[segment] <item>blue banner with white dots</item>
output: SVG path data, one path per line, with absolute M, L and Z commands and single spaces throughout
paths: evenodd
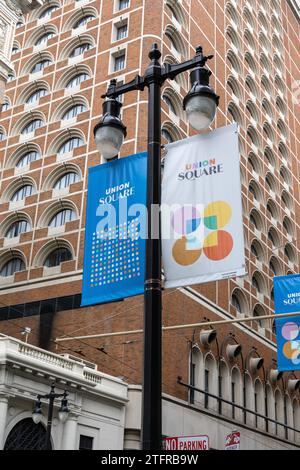
M 147 153 L 145 152 L 89 168 L 86 220 L 83 272 L 82 306 L 98 304 L 122 299 L 144 293 L 145 257 L 145 251 L 147 231 L 146 193 L 147 183 Z

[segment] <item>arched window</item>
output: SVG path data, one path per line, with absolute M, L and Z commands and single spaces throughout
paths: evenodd
M 268 233 L 268 238 L 271 242 L 274 248 L 275 247 L 279 247 L 280 245 L 280 239 L 278 234 L 276 230 L 272 227 L 271 227 Z
M 252 380 L 249 374 L 245 373 L 244 377 L 243 398 L 243 405 L 244 407 L 253 411 L 254 409 L 254 393 Z M 244 423 L 246 424 L 254 421 L 253 419 L 253 415 L 244 411 Z
M 265 414 L 265 406 L 264 393 L 263 386 L 259 379 L 255 381 L 254 392 L 254 408 L 255 412 L 260 414 L 263 415 Z M 257 428 L 264 429 L 264 420 L 261 418 L 255 415 L 255 425 Z
M 214 358 L 209 354 L 205 359 L 204 370 L 204 391 L 207 392 L 204 396 L 204 407 L 211 410 L 217 411 L 217 404 L 216 400 L 208 395 L 208 393 L 212 394 L 217 395 L 217 371 L 216 362 Z
M 17 168 L 25 167 L 26 166 L 31 162 L 39 159 L 40 158 L 40 154 L 36 151 L 31 151 L 22 156 L 18 161 L 16 165 Z
M 203 367 L 203 363 L 202 354 L 198 348 L 194 347 L 191 352 L 190 369 L 190 384 L 195 387 L 201 389 L 202 385 L 201 376 Z M 203 396 L 201 393 L 191 389 L 189 399 L 191 404 L 199 405 L 199 404 L 203 403 Z
M 59 154 L 63 154 L 69 152 L 70 152 L 74 149 L 84 144 L 83 140 L 82 139 L 77 137 L 74 137 L 69 139 L 61 145 L 58 151 Z
M 41 19 L 49 16 L 53 13 L 52 12 L 56 11 L 59 7 L 55 5 L 53 5 L 51 6 L 46 9 L 40 14 L 39 19 Z
M 166 139 L 168 143 L 170 143 L 174 142 L 174 140 L 171 134 L 167 130 L 163 128 L 162 131 L 162 136 Z
M 169 97 L 170 96 L 164 95 L 163 94 L 163 99 L 168 106 L 170 110 L 173 114 L 177 115 L 176 109 L 172 101 Z
M 27 184 L 25 185 L 16 190 L 11 199 L 11 201 L 13 201 L 14 202 L 23 200 L 24 198 L 33 194 L 34 189 L 32 185 Z
M 284 407 L 283 398 L 281 392 L 277 389 L 275 392 L 275 421 L 283 423 L 284 421 Z M 276 434 L 282 437 L 285 435 L 283 426 L 280 425 L 276 423 L 275 425 L 276 431 L 275 429 Z
M 73 27 L 73 29 L 76 29 L 82 26 L 83 26 L 95 18 L 94 16 L 90 15 L 86 15 L 77 20 Z
M 3 278 L 4 277 L 12 276 L 15 272 L 24 271 L 26 268 L 24 261 L 20 258 L 14 257 L 7 261 L 1 269 L 0 274 Z
M 30 71 L 30 73 L 36 73 L 42 70 L 46 67 L 50 65 L 51 65 L 51 61 L 49 59 L 45 59 L 43 60 L 38 62 L 34 65 Z
M 268 321 L 268 319 L 261 319 L 259 318 L 266 315 L 266 314 L 262 306 L 258 304 L 257 304 L 254 309 L 253 312 L 253 316 L 257 318 L 257 320 L 256 321 L 261 328 L 267 328 L 269 324 Z
M 285 217 L 283 221 L 283 226 L 287 234 L 292 237 L 294 233 L 293 224 L 291 220 L 287 217 Z
M 88 43 L 84 43 L 75 47 L 70 54 L 69 58 L 70 57 L 72 58 L 78 56 L 82 54 L 87 50 L 89 50 L 92 46 Z
M 33 103 L 39 100 L 40 97 L 47 95 L 47 90 L 45 89 L 39 89 L 35 91 L 27 98 L 26 102 L 27 104 L 32 103 Z
M 22 233 L 28 232 L 31 228 L 29 223 L 27 220 L 23 220 L 21 219 L 12 223 L 7 231 L 5 235 L 6 238 L 14 238 L 18 236 Z
M 72 259 L 72 255 L 70 251 L 66 248 L 57 248 L 49 254 L 44 263 L 44 266 L 48 267 L 52 267 L 60 265 L 63 262 L 68 261 Z
M 88 74 L 86 73 L 82 73 L 80 74 L 79 74 L 70 79 L 66 86 L 67 89 L 72 88 L 77 86 L 82 82 L 90 78 Z
M 58 178 L 53 187 L 55 189 L 62 189 L 67 187 L 71 184 L 75 182 L 79 181 L 79 176 L 77 173 L 73 172 L 68 172 Z
M 81 104 L 78 104 L 73 106 L 66 111 L 62 117 L 63 121 L 64 120 L 70 119 L 75 117 L 79 114 L 87 110 L 87 108 L 86 106 Z
M 6 140 L 6 136 L 2 129 L 0 129 L 0 141 L 2 141 Z
M 22 129 L 21 134 L 27 134 L 33 132 L 34 130 L 39 128 L 43 126 L 44 124 L 42 120 L 40 119 L 36 119 L 29 122 L 29 123 L 25 125 L 26 126 Z
M 48 33 L 43 34 L 35 43 L 36 46 L 41 45 L 47 43 L 48 40 L 55 36 L 55 33 L 51 32 L 46 32 Z
M 251 245 L 251 253 L 255 256 L 258 261 L 263 262 L 264 258 L 264 251 L 262 246 L 258 240 L 254 240 Z
M 252 277 L 252 284 L 255 289 L 260 293 L 265 293 L 265 285 L 263 277 L 258 271 L 255 271 Z
M 219 365 L 218 384 L 218 396 L 221 398 L 228 400 L 229 398 L 229 373 L 228 368 L 225 362 L 221 361 Z M 223 402 L 219 399 L 218 408 L 218 413 L 221 414 L 227 414 L 228 416 L 228 405 Z
M 63 209 L 57 213 L 53 216 L 49 223 L 49 227 L 56 227 L 64 225 L 66 223 L 75 219 L 76 215 L 74 211 L 70 209 Z
M 294 263 L 296 263 L 297 257 L 296 253 L 293 247 L 289 244 L 287 244 L 284 249 L 284 253 L 287 258 L 289 262 Z
M 8 100 L 7 100 L 2 104 L 1 111 L 3 112 L 9 109 L 10 108 L 10 104 Z
M 18 422 L 13 428 L 9 434 L 5 443 L 4 450 L 45 450 L 46 430 L 41 423 L 35 424 L 31 418 L 27 418 Z
M 238 368 L 235 366 L 232 370 L 231 377 L 231 400 L 232 404 L 242 405 L 242 385 L 241 374 Z M 240 419 L 241 415 L 240 409 L 233 406 L 231 408 L 231 415 L 232 419 Z

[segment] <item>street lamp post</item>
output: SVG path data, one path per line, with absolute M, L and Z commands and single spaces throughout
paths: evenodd
M 160 219 L 159 210 L 161 202 L 161 87 L 167 79 L 173 80 L 179 74 L 190 69 L 195 69 L 191 74 L 191 88 L 183 104 L 192 127 L 198 130 L 207 128 L 214 119 L 219 100 L 213 89 L 209 85 L 209 79 L 211 72 L 205 68 L 206 62 L 214 56 L 204 56 L 201 46 L 197 48 L 195 57 L 180 64 L 160 64 L 161 54 L 156 43 L 154 43 L 149 54 L 151 62 L 143 76 L 138 75 L 129 83 L 117 86 L 115 79 L 111 80 L 107 92 L 101 97 L 106 99 L 103 104 L 103 115 L 94 130 L 95 139 L 98 150 L 106 160 L 112 159 L 118 154 L 126 134 L 126 128 L 119 118 L 121 103 L 116 100 L 118 96 L 134 90 L 143 91 L 147 86 L 148 90 L 148 145 L 147 186 L 148 236 L 146 242 L 146 257 L 144 303 L 144 353 L 143 376 L 142 409 L 142 450 L 160 449 L 162 444 L 161 437 L 162 420 L 161 401 L 162 388 L 161 383 L 161 351 L 162 347 L 161 340 L 162 320 L 161 316 L 162 306 L 161 283 L 161 256 Z
M 69 412 L 67 397 L 68 393 L 66 391 L 61 394 L 56 394 L 54 384 L 52 384 L 50 393 L 45 395 L 37 395 L 37 401 L 34 408 L 32 415 L 33 420 L 35 424 L 40 423 L 42 417 L 41 404 L 41 399 L 48 399 L 49 401 L 48 415 L 47 422 L 46 435 L 45 450 L 51 450 L 51 432 L 53 413 L 55 399 L 62 398 L 61 405 L 59 412 L 59 417 L 60 421 L 65 422 L 68 416 Z

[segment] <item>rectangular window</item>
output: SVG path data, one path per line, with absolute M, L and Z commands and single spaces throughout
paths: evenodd
M 128 28 L 127 23 L 122 25 L 118 27 L 117 26 L 117 31 L 116 40 L 120 40 L 126 38 L 128 34 Z
M 114 57 L 114 72 L 121 70 L 125 68 L 125 52 L 124 54 L 117 56 Z
M 233 381 L 231 384 L 231 400 L 234 405 L 235 403 L 235 384 Z M 235 406 L 232 406 L 232 419 L 235 419 Z
M 190 375 L 190 384 L 193 386 L 195 386 L 195 364 L 193 363 L 191 364 Z M 194 390 L 192 389 L 190 389 L 190 403 L 193 404 L 194 404 Z
M 222 376 L 219 376 L 218 379 L 218 388 L 219 398 L 222 398 Z M 222 400 L 219 400 L 218 403 L 218 410 L 219 414 L 222 414 Z
M 204 389 L 206 393 L 207 392 L 209 392 L 209 370 L 205 369 L 205 385 Z M 205 397 L 204 404 L 205 408 L 208 408 L 209 406 L 209 396 L 205 393 Z
M 129 0 L 119 0 L 119 10 L 122 10 L 128 7 L 129 5 Z
M 89 436 L 81 435 L 80 434 L 79 450 L 93 450 L 93 440 L 94 438 Z

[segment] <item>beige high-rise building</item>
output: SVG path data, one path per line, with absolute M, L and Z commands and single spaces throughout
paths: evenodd
M 128 399 L 124 422 L 118 417 L 124 448 L 139 448 L 142 369 L 142 334 L 78 340 L 56 343 L 55 339 L 67 335 L 73 337 L 142 329 L 143 325 L 143 297 L 80 309 L 88 168 L 101 162 L 93 137 L 93 129 L 101 116 L 103 94 L 111 77 L 126 83 L 143 72 L 149 63 L 148 53 L 153 42 L 158 42 L 165 63 L 180 62 L 192 57 L 196 46 L 202 45 L 206 54 L 213 54 L 211 84 L 221 98 L 214 126 L 220 127 L 235 121 L 239 124 L 244 235 L 248 274 L 243 278 L 163 291 L 163 325 L 192 324 L 200 321 L 256 317 L 252 322 L 218 326 L 216 339 L 206 343 L 198 327 L 163 334 L 163 435 L 208 435 L 211 449 L 224 449 L 226 435 L 234 429 L 241 431 L 241 449 L 295 449 L 300 447 L 299 371 L 277 374 L 275 331 L 273 321 L 259 317 L 273 314 L 273 276 L 299 272 L 300 209 L 299 204 L 300 146 L 300 25 L 299 1 L 294 0 L 61 0 L 48 0 L 25 15 L 23 23 L 18 23 L 13 42 L 12 71 L 7 85 L 0 123 L 0 332 L 23 341 L 26 334 L 27 346 L 19 343 L 20 364 L 18 372 L 8 360 L 7 368 L 23 377 L 27 396 L 14 405 L 16 389 L 21 395 L 19 383 L 0 383 L 6 394 L 4 409 L 15 407 L 17 413 L 2 420 L 3 442 L 12 445 L 11 431 L 31 414 L 35 381 L 49 382 L 50 372 L 38 376 L 38 360 L 61 365 L 60 373 L 53 367 L 52 377 L 61 380 L 61 369 L 71 367 L 73 357 L 83 367 L 93 367 L 128 384 Z M 178 140 L 193 134 L 182 108 L 182 100 L 190 88 L 186 73 L 165 85 L 162 95 L 162 131 L 164 142 Z M 128 133 L 121 151 L 121 157 L 145 150 L 147 141 L 147 91 L 127 93 L 123 99 L 122 118 Z M 115 442 L 102 441 L 103 431 L 99 422 L 90 434 L 80 413 L 69 425 L 75 436 L 70 448 L 78 448 L 81 435 L 90 437 L 88 446 L 114 448 Z M 90 387 L 100 378 L 84 370 Z M 230 355 L 233 345 L 242 345 L 242 354 Z M 36 361 L 32 372 L 25 359 L 31 355 Z M 71 396 L 71 408 L 80 410 L 80 402 Z M 53 448 L 61 448 L 58 430 L 53 442 Z M 71 379 L 64 379 L 71 390 Z M 52 351 L 44 357 L 43 349 Z

